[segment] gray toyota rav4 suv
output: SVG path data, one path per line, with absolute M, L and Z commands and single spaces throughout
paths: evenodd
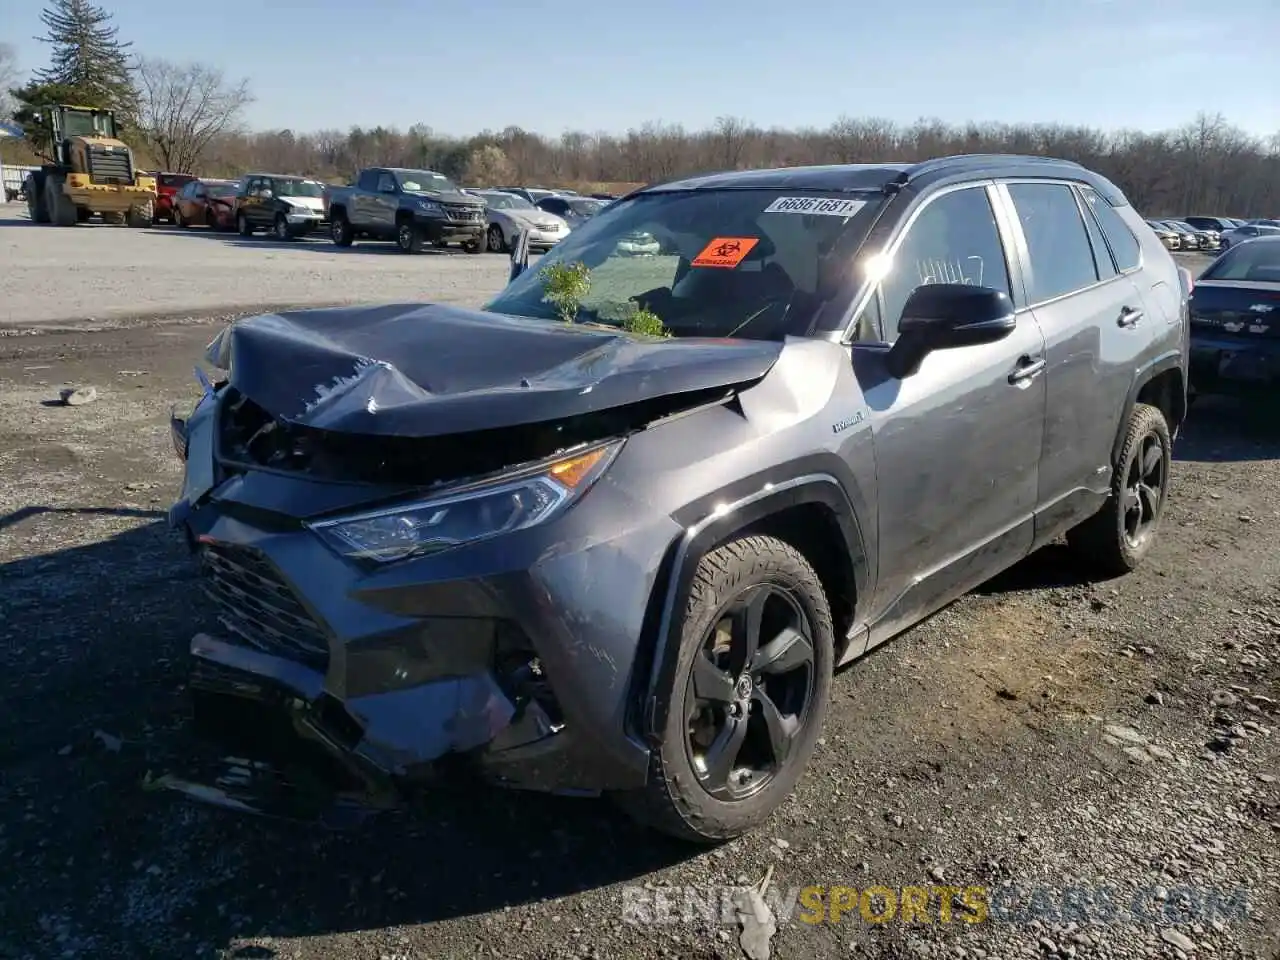
M 610 795 L 640 820 L 683 839 L 718 842 L 759 825 L 798 783 L 825 720 L 833 672 L 1063 534 L 1087 572 L 1110 577 L 1133 569 L 1151 548 L 1167 499 L 1172 439 L 1185 414 L 1189 278 L 1111 182 L 1071 162 L 1016 156 L 964 156 L 909 163 L 728 172 L 650 186 L 618 201 L 533 264 L 514 253 L 511 283 L 481 310 L 413 303 L 286 312 L 236 321 L 211 344 L 202 398 L 171 425 L 186 477 L 170 517 L 198 558 L 212 603 L 208 629 L 191 640 L 196 718 L 204 734 L 262 762 L 187 791 L 245 810 L 293 810 L 300 767 L 334 799 L 374 806 L 415 798 L 445 771 L 472 772 L 512 788 Z M 641 311 L 662 333 L 631 333 Z M 626 240 L 640 233 L 654 240 L 642 256 Z

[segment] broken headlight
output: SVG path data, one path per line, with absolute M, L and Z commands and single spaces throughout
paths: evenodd
M 308 526 L 336 551 L 348 557 L 389 562 L 448 549 L 538 525 L 561 512 L 582 495 L 605 470 L 622 444 L 614 443 L 582 451 L 518 475 L 508 475 L 433 498 L 366 513 L 317 522 Z

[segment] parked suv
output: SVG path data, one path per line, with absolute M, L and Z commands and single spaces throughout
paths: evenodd
M 1077 164 L 1039 158 L 969 155 L 921 162 L 722 173 L 649 187 L 599 213 L 529 269 L 525 243 L 512 252 L 512 282 L 482 310 L 422 303 L 287 312 L 235 322 L 209 348 L 217 376 L 189 418 L 174 419 L 175 444 L 186 460 L 184 489 L 170 516 L 197 554 L 218 614 L 192 643 L 197 711 L 215 731 L 252 719 L 250 741 L 219 733 L 238 758 L 262 744 L 270 717 L 281 730 L 279 757 L 318 752 L 339 780 L 402 795 L 458 763 L 509 787 L 610 794 L 641 820 L 688 841 L 720 841 L 758 826 L 796 786 L 823 727 L 835 666 L 854 660 L 1064 533 L 1086 572 L 1113 577 L 1136 568 L 1153 547 L 1166 508 L 1172 441 L 1185 413 L 1189 280 L 1113 184 Z M 639 233 L 659 239 L 662 254 L 627 257 L 618 244 Z M 218 795 L 260 810 L 243 771 Z M 659 318 L 667 336 L 627 332 L 641 307 Z
M 235 226 L 241 236 L 248 237 L 258 230 L 267 230 L 277 239 L 283 241 L 305 236 L 324 224 L 323 199 L 325 184 L 299 176 L 255 173 L 241 178 L 235 201 Z

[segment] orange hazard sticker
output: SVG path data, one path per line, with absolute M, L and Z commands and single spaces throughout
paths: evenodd
M 717 237 L 706 246 L 690 264 L 695 267 L 735 268 L 759 242 L 759 238 L 735 237 Z

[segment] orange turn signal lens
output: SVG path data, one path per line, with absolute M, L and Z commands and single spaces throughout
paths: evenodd
M 548 471 L 549 475 L 569 490 L 576 490 L 578 486 L 593 475 L 595 469 L 611 451 L 611 447 L 600 447 L 590 451 L 562 460 L 551 466 Z

